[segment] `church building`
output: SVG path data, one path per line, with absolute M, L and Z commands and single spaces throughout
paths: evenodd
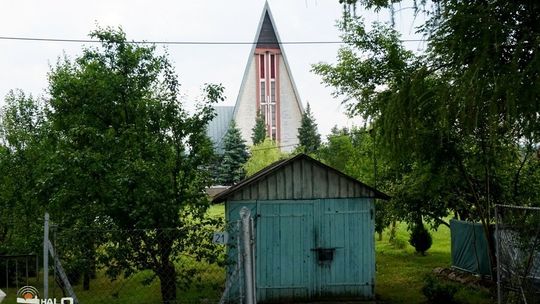
M 250 52 L 235 106 L 222 106 L 216 107 L 217 115 L 208 126 L 208 133 L 218 151 L 222 151 L 223 138 L 233 118 L 247 144 L 251 145 L 252 130 L 255 124 L 257 112 L 261 113 L 265 120 L 267 131 L 267 137 L 275 141 L 282 151 L 290 153 L 298 144 L 297 134 L 300 126 L 303 109 L 284 51 L 281 46 L 279 36 L 268 3 L 265 3 L 252 48 Z

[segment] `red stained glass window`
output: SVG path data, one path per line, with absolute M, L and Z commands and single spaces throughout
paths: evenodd
M 258 57 L 260 57 L 260 65 L 259 63 L 260 69 L 260 78 L 263 79 L 265 78 L 265 64 L 264 55 L 262 54 Z
M 274 79 L 275 79 L 275 55 L 270 55 L 270 62 L 271 78 Z

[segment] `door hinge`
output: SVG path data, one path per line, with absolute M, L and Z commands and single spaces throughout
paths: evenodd
M 370 212 L 371 220 L 373 220 L 373 216 L 374 214 L 373 209 L 370 209 Z

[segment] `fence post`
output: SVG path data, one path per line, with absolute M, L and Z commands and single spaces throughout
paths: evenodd
M 253 259 L 251 241 L 251 213 L 249 208 L 242 207 L 240 211 L 241 222 L 242 232 L 242 237 L 244 260 L 244 274 L 245 286 L 246 304 L 256 304 L 255 289 L 254 279 L 253 264 Z
M 500 256 L 500 234 L 499 225 L 498 210 L 499 206 L 495 204 L 495 225 L 496 233 L 495 231 L 496 239 L 496 250 L 497 272 L 497 302 L 498 304 L 502 304 L 502 300 L 501 281 L 501 277 Z
M 43 287 L 44 285 L 43 294 L 43 298 L 48 299 L 48 279 L 49 275 L 48 272 L 49 268 L 48 261 L 48 256 L 49 234 L 49 214 L 45 212 L 44 229 L 43 254 Z
M 237 223 L 238 234 L 237 241 L 237 249 L 238 255 L 237 259 L 238 263 L 237 266 L 239 271 L 238 272 L 239 290 L 239 294 L 240 304 L 243 304 L 244 295 L 243 292 L 245 279 L 243 278 L 243 274 L 241 270 L 243 267 L 242 245 L 241 240 L 242 238 L 240 234 L 241 234 L 242 228 L 242 222 L 240 219 Z

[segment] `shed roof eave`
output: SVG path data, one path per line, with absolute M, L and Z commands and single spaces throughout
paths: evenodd
M 383 193 L 374 188 L 367 185 L 348 175 L 325 164 L 312 158 L 305 154 L 301 153 L 289 159 L 281 160 L 274 163 L 261 170 L 250 177 L 229 188 L 215 197 L 212 202 L 217 203 L 223 202 L 239 191 L 243 188 L 254 183 L 278 170 L 288 164 L 302 158 L 313 162 L 317 165 L 322 167 L 325 169 L 330 170 L 341 176 L 358 184 L 365 188 L 374 195 L 370 196 L 357 196 L 358 198 L 367 197 L 378 199 L 389 200 L 391 197 Z

